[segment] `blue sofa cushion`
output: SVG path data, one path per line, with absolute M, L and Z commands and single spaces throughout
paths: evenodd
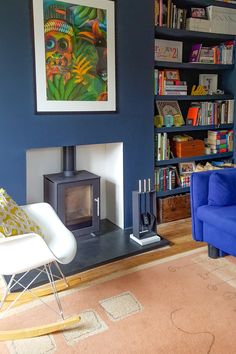
M 197 213 L 197 217 L 202 221 L 206 223 L 214 226 L 223 232 L 227 232 L 230 234 L 235 236 L 235 243 L 236 241 L 236 205 L 222 207 L 205 205 L 206 206 L 202 206 L 198 207 Z
M 231 169 L 233 170 L 229 170 L 217 171 L 213 172 L 210 177 L 209 182 L 208 205 L 215 206 L 223 206 L 236 205 L 236 169 Z

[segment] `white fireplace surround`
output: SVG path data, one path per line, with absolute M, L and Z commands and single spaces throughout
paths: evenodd
M 108 144 L 100 144 L 76 146 L 76 170 L 85 170 L 101 176 L 101 219 L 108 219 L 119 227 L 124 228 L 124 210 L 123 175 L 123 143 L 110 143 Z M 62 171 L 62 148 L 56 147 L 54 148 L 43 148 L 27 150 L 26 155 L 27 203 L 43 202 L 43 174 L 57 173 Z

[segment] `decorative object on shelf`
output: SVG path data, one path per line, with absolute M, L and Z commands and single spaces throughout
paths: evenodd
M 182 116 L 183 115 L 177 114 L 175 114 L 174 117 L 174 125 L 175 127 L 179 127 L 185 124 L 184 120 Z
M 211 149 L 209 144 L 206 144 L 205 147 L 205 154 L 207 155 L 211 154 Z
M 207 9 L 208 17 L 211 22 L 211 32 L 216 33 L 226 34 L 230 34 L 235 35 L 236 31 L 236 10 L 235 8 L 231 8 L 214 6 L 208 6 Z
M 194 172 L 195 170 L 195 162 L 183 162 L 178 164 L 179 170 L 180 175 L 189 174 Z
M 114 2 L 106 0 L 99 0 L 95 2 L 91 0 L 73 0 L 69 1 L 43 0 L 33 0 L 33 9 L 35 52 L 36 89 L 37 111 L 42 113 L 51 112 L 116 111 L 115 71 L 115 25 Z
M 224 168 L 236 168 L 236 164 L 231 163 L 233 162 L 223 161 L 212 161 L 211 163 L 209 162 L 208 161 L 205 165 L 201 163 L 199 163 L 196 165 L 195 172 L 200 172 L 212 170 L 218 170 Z
M 144 179 L 143 181 L 139 180 L 139 191 L 132 191 L 132 209 L 133 229 L 133 233 L 129 235 L 131 239 L 143 246 L 144 245 L 150 244 L 161 241 L 161 237 L 156 233 L 156 228 L 157 224 L 156 219 L 156 191 L 151 189 L 151 181 L 149 178 L 148 180 Z
M 162 115 L 163 117 L 166 115 L 172 115 L 173 117 L 176 115 L 180 115 L 183 119 L 182 114 L 179 105 L 177 101 L 156 101 L 156 104 L 159 115 Z
M 193 85 L 191 92 L 192 97 L 193 96 L 196 96 L 207 95 L 207 91 L 205 89 L 202 85 Z
M 168 80 L 180 80 L 180 74 L 178 69 L 164 69 L 165 77 Z
M 182 136 L 174 136 L 171 142 L 171 150 L 174 155 L 178 158 L 188 157 L 197 156 L 201 156 L 205 154 L 205 148 L 204 141 L 199 139 L 194 139 L 191 137 L 188 138 L 188 136 L 184 134 L 183 136 L 183 140 L 181 142 L 180 137 Z
M 199 77 L 199 85 L 203 86 L 207 93 L 211 95 L 217 92 L 218 86 L 218 74 L 200 74 Z
M 183 44 L 181 41 L 174 41 L 159 39 L 155 39 L 155 60 L 158 61 L 178 62 L 182 62 L 182 58 Z
M 154 126 L 157 128 L 161 128 L 164 124 L 164 120 L 162 115 L 155 115 L 154 118 Z
M 211 28 L 211 23 L 210 21 L 206 19 L 194 18 L 188 18 L 186 21 L 186 29 L 191 31 L 210 32 Z
M 217 88 L 216 92 L 212 93 L 214 94 L 219 95 L 224 95 L 224 90 L 218 89 Z
M 164 125 L 167 127 L 169 127 L 173 126 L 174 122 L 174 118 L 173 115 L 169 114 L 166 114 L 164 117 Z
M 205 8 L 198 8 L 195 7 L 191 8 L 191 18 L 206 19 L 208 19 L 207 13 Z

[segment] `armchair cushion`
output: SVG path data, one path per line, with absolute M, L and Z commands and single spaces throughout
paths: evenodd
M 208 205 L 215 206 L 225 206 L 236 205 L 236 178 L 235 169 L 231 169 L 233 170 L 221 171 L 217 171 L 212 173 L 209 180 L 209 188 L 208 201 Z M 230 173 L 233 172 L 234 170 L 234 173 Z
M 0 188 L 0 237 L 7 237 L 25 234 L 30 233 L 35 233 L 43 237 L 43 234 L 39 226 L 32 220 L 29 217 L 23 209 L 19 206 L 16 203 L 7 193 L 4 189 Z

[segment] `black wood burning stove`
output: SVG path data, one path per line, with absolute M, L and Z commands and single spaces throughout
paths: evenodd
M 75 158 L 76 146 L 67 146 L 63 148 L 63 172 L 59 173 L 44 175 L 44 200 L 53 206 L 53 207 L 64 224 L 72 231 L 75 236 L 79 236 L 99 231 L 100 215 L 100 177 L 94 174 L 84 170 L 79 171 L 75 171 Z

